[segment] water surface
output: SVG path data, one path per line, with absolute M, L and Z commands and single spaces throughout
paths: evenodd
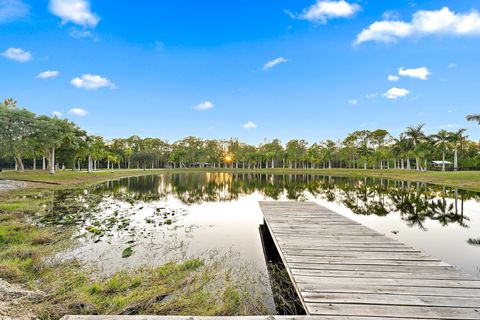
M 330 177 L 313 175 L 281 175 L 214 173 L 193 173 L 189 174 L 168 174 L 128 178 L 107 182 L 79 193 L 58 192 L 54 210 L 57 214 L 48 218 L 58 223 L 78 224 L 78 245 L 72 250 L 62 253 L 62 257 L 73 257 L 96 264 L 106 272 L 147 264 L 157 265 L 194 256 L 214 256 L 231 254 L 250 265 L 260 273 L 266 273 L 266 265 L 258 227 L 264 221 L 257 201 L 270 200 L 314 201 L 365 225 L 458 267 L 473 275 L 480 276 L 480 247 L 471 240 L 480 239 L 480 194 L 441 186 L 375 178 Z M 79 210 L 62 211 L 65 202 L 75 202 Z M 133 248 L 133 254 L 128 257 L 121 257 L 126 248 Z

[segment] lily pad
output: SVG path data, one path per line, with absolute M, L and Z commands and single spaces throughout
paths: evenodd
M 133 253 L 134 251 L 132 247 L 127 247 L 127 248 L 123 250 L 122 254 L 122 258 L 126 258 L 130 257 Z

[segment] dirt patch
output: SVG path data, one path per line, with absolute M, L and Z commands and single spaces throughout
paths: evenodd
M 13 190 L 31 188 L 39 188 L 46 187 L 52 184 L 49 183 L 39 182 L 30 181 L 10 180 L 6 180 L 0 179 L 0 193 L 11 190 Z
M 12 284 L 0 279 L 0 318 L 4 319 L 3 316 L 7 316 L 12 313 L 16 314 L 15 318 L 16 319 L 32 319 L 36 316 L 32 314 L 23 314 L 21 315 L 14 312 L 17 308 L 29 300 L 34 300 L 41 299 L 45 297 L 45 293 L 38 291 L 33 291 L 27 290 L 18 285 Z
M 4 191 L 5 190 L 9 190 L 23 188 L 27 186 L 27 183 L 22 181 L 6 180 L 0 180 L 0 192 Z

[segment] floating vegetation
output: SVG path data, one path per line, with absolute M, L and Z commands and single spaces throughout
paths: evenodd
M 126 258 L 130 257 L 133 253 L 134 251 L 132 247 L 127 247 L 129 248 L 124 249 L 122 253 L 122 258 Z
M 468 244 L 473 245 L 480 246 L 480 238 L 475 239 L 473 238 L 469 238 L 467 241 Z

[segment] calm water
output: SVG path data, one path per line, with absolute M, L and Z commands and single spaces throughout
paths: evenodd
M 374 178 L 347 178 L 306 175 L 269 175 L 259 174 L 197 173 L 161 175 L 129 178 L 108 182 L 80 193 L 58 193 L 54 202 L 54 214 L 45 222 L 79 225 L 78 246 L 60 256 L 69 258 L 74 257 L 96 264 L 106 272 L 144 264 L 155 265 L 194 256 L 234 255 L 260 272 L 267 272 L 258 226 L 264 221 L 257 201 L 264 200 L 286 200 L 301 201 L 312 200 L 373 229 L 421 250 L 480 277 L 480 245 L 469 244 L 469 239 L 480 239 L 480 194 L 439 186 Z M 133 254 L 128 257 L 121 257 L 126 248 L 133 248 Z M 70 203 L 69 209 L 64 211 L 66 203 Z

